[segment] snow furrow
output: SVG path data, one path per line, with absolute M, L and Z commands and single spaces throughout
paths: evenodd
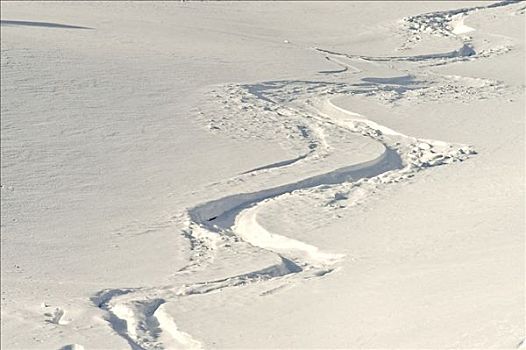
M 108 319 L 114 330 L 126 340 L 133 349 L 156 349 L 165 348 L 172 343 L 181 348 L 199 348 L 203 345 L 187 333 L 180 330 L 173 318 L 165 308 L 166 302 L 174 302 L 187 296 L 205 294 L 284 278 L 290 283 L 315 277 L 322 277 L 336 270 L 339 262 L 345 257 L 341 253 L 324 251 L 315 245 L 270 230 L 260 223 L 257 216 L 263 206 L 271 205 L 285 195 L 310 194 L 324 186 L 334 188 L 358 187 L 362 189 L 360 198 L 365 198 L 373 193 L 378 187 L 403 181 L 430 167 L 462 161 L 476 153 L 470 146 L 407 136 L 338 105 L 338 97 L 351 93 L 376 95 L 380 86 L 390 91 L 392 84 L 413 85 L 424 94 L 433 94 L 424 86 L 419 86 L 414 76 L 403 76 L 393 80 L 364 78 L 364 84 L 352 84 L 300 81 L 265 82 L 241 85 L 227 85 L 225 94 L 218 93 L 227 108 L 240 108 L 242 112 L 236 120 L 243 123 L 242 113 L 267 116 L 292 135 L 299 135 L 301 140 L 307 142 L 309 151 L 293 158 L 255 168 L 240 174 L 237 178 L 244 179 L 272 174 L 278 178 L 287 169 L 301 169 L 295 180 L 249 192 L 238 192 L 205 202 L 189 209 L 181 216 L 186 223 L 183 233 L 189 240 L 194 254 L 189 264 L 178 272 L 179 277 L 210 265 L 220 249 L 238 250 L 240 241 L 275 255 L 279 262 L 262 268 L 224 278 L 199 282 L 123 290 L 106 291 L 93 301 L 108 313 Z M 327 166 L 314 175 L 306 171 L 309 167 L 341 155 L 344 150 L 331 146 L 332 142 L 342 142 L 351 134 L 367 137 L 382 145 L 383 151 L 377 157 L 361 163 L 337 167 Z M 480 56 L 469 43 L 463 43 L 459 49 L 451 52 L 425 55 L 392 57 L 374 57 L 345 54 L 318 48 L 321 53 L 345 58 L 384 62 L 398 61 L 417 62 L 452 62 L 458 59 Z M 361 72 L 336 58 L 325 57 L 344 68 L 340 71 L 331 71 L 326 73 Z M 213 119 L 211 131 L 221 130 L 226 124 L 219 124 Z M 264 124 L 249 125 L 256 131 L 264 129 Z M 413 88 L 408 88 L 395 91 L 402 96 Z M 325 135 L 338 135 L 332 140 Z M 245 119 L 251 123 L 255 121 L 253 117 Z
M 241 175 L 252 173 L 257 171 L 270 169 L 283 167 L 286 166 L 293 164 L 301 160 L 306 158 L 309 154 L 305 154 L 291 159 L 278 162 L 255 168 L 242 173 Z
M 460 35 L 472 30 L 459 30 L 463 24 L 463 20 L 465 16 L 476 11 L 498 8 L 506 6 L 519 4 L 523 0 L 504 0 L 484 6 L 476 6 L 451 10 L 427 13 L 415 16 L 406 17 L 402 21 L 404 28 L 404 34 L 412 34 L 405 46 L 421 40 L 420 34 L 424 33 L 428 33 L 435 36 L 444 37 L 458 37 Z
M 199 347 L 199 343 L 186 333 L 178 330 L 174 320 L 163 311 L 159 320 L 155 311 L 167 300 L 172 300 L 190 295 L 200 295 L 235 287 L 283 278 L 293 278 L 305 279 L 325 276 L 335 270 L 334 266 L 345 257 L 341 254 L 326 252 L 313 245 L 269 231 L 256 220 L 261 205 L 270 203 L 284 194 L 292 194 L 296 191 L 307 191 L 322 185 L 337 186 L 351 182 L 358 186 L 368 184 L 373 186 L 401 181 L 428 167 L 463 160 L 475 152 L 470 147 L 429 140 L 416 139 L 402 134 L 369 120 L 365 117 L 339 107 L 331 99 L 319 104 L 304 101 L 305 112 L 319 122 L 345 129 L 350 133 L 357 133 L 381 143 L 385 150 L 376 158 L 363 163 L 351 165 L 282 185 L 254 192 L 234 194 L 204 203 L 188 210 L 186 235 L 192 242 L 192 248 L 198 251 L 200 256 L 212 261 L 219 242 L 235 237 L 256 247 L 272 252 L 278 256 L 281 263 L 247 273 L 226 278 L 180 286 L 172 285 L 163 287 L 108 291 L 99 297 L 98 306 L 110 312 L 109 321 L 116 332 L 129 342 L 131 348 L 146 349 L 164 348 L 158 334 L 169 333 L 176 343 L 185 348 Z M 189 266 L 203 264 L 202 259 Z
M 441 53 L 436 53 L 420 55 L 406 56 L 371 56 L 347 54 L 340 53 L 320 48 L 315 48 L 315 50 L 324 53 L 339 56 L 343 56 L 352 59 L 359 59 L 369 61 L 390 62 L 395 61 L 418 62 L 446 60 L 458 59 L 462 59 L 466 57 L 476 56 L 477 54 L 473 47 L 468 43 L 464 43 L 461 47 L 455 50 Z
M 143 350 L 236 347 L 374 346 L 389 344 L 410 347 L 504 346 L 526 348 L 519 317 L 517 274 L 523 271 L 507 257 L 517 257 L 518 199 L 525 196 L 516 189 L 525 175 L 516 166 L 521 164 L 520 108 L 524 103 L 524 83 L 516 63 L 524 57 L 524 0 L 493 1 L 454 9 L 455 4 L 309 4 L 309 11 L 287 3 L 269 7 L 252 4 L 97 3 L 42 6 L 37 2 L 2 5 L 2 76 L 2 158 L 7 177 L 2 182 L 2 239 L 8 246 L 3 267 L 2 313 L 6 347 L 65 349 L 124 348 Z M 32 22 L 35 13 L 58 22 Z M 456 141 L 473 143 L 484 154 L 472 161 L 476 148 Z M 77 14 L 76 24 L 65 17 Z M 433 334 L 447 320 L 453 321 Z

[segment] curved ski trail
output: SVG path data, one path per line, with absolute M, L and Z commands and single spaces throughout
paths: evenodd
M 166 309 L 166 304 L 190 295 L 200 295 L 250 284 L 283 280 L 290 284 L 306 279 L 322 277 L 336 270 L 344 256 L 337 252 L 324 251 L 315 245 L 271 231 L 257 220 L 262 206 L 271 204 L 282 196 L 298 193 L 311 193 L 322 186 L 333 188 L 363 188 L 363 197 L 370 195 L 376 188 L 405 180 L 430 167 L 462 161 L 477 153 L 470 146 L 408 136 L 339 106 L 337 98 L 348 94 L 376 95 L 383 92 L 378 86 L 391 84 L 390 80 L 369 78 L 370 90 L 362 84 L 353 84 L 304 81 L 274 81 L 240 85 L 230 84 L 217 96 L 224 97 L 224 103 L 247 113 L 259 113 L 289 132 L 298 134 L 308 146 L 306 151 L 293 158 L 247 170 L 231 181 L 270 177 L 274 179 L 273 186 L 263 187 L 251 191 L 237 192 L 207 201 L 189 209 L 179 217 L 185 222 L 184 235 L 189 239 L 194 255 L 188 265 L 176 274 L 180 278 L 211 265 L 218 251 L 252 249 L 275 256 L 275 263 L 250 271 L 223 278 L 192 283 L 142 288 L 103 290 L 93 298 L 93 302 L 107 313 L 108 321 L 115 331 L 127 341 L 133 349 L 159 349 L 168 347 L 199 348 L 203 345 L 187 333 L 179 329 L 175 321 Z M 324 71 L 319 73 L 359 73 L 363 72 L 346 61 L 361 60 L 379 62 L 427 62 L 433 65 L 485 57 L 484 53 L 477 52 L 468 40 L 460 36 L 468 30 L 463 25 L 464 16 L 478 9 L 499 7 L 515 3 L 508 1 L 485 6 L 426 14 L 405 19 L 406 23 L 419 23 L 415 30 L 422 31 L 429 25 L 433 33 L 462 39 L 460 49 L 449 52 L 412 56 L 375 57 L 345 54 L 317 48 L 327 59 L 341 66 L 342 70 Z M 349 135 L 361 135 L 380 144 L 383 150 L 377 157 L 361 163 L 341 166 L 340 157 L 347 155 L 343 146 Z M 395 78 L 402 85 L 416 84 L 413 75 Z M 433 96 L 434 91 L 425 87 L 419 88 L 420 94 Z M 264 122 L 249 125 L 264 134 Z M 296 170 L 296 178 L 282 176 L 290 170 Z M 407 90 L 395 90 L 399 98 L 406 97 Z M 469 78 L 442 76 L 441 79 L 461 80 Z M 439 77 L 437 73 L 423 72 L 424 75 Z M 482 82 L 478 88 L 482 90 L 487 82 Z M 243 122 L 242 112 L 237 121 Z M 434 22 L 437 16 L 445 19 Z M 287 180 L 279 182 L 280 176 Z
M 156 349 L 165 346 L 167 340 L 161 341 L 160 334 L 169 335 L 173 342 L 184 348 L 198 348 L 201 344 L 189 335 L 179 330 L 175 322 L 164 310 L 163 304 L 168 300 L 174 301 L 184 296 L 209 293 L 214 291 L 292 276 L 296 279 L 305 279 L 324 276 L 333 271 L 344 255 L 323 251 L 313 245 L 269 231 L 257 222 L 257 216 L 260 205 L 271 201 L 282 195 L 301 190 L 307 190 L 323 185 L 339 185 L 352 182 L 356 187 L 365 184 L 374 186 L 401 181 L 428 167 L 466 159 L 474 151 L 468 146 L 447 144 L 439 141 L 421 140 L 398 133 L 354 113 L 345 111 L 328 100 L 320 105 L 305 102 L 306 110 L 316 120 L 325 122 L 328 127 L 342 129 L 371 138 L 383 145 L 384 151 L 376 158 L 369 161 L 344 167 L 282 185 L 250 193 L 235 194 L 204 203 L 187 211 L 188 226 L 186 234 L 194 241 L 194 248 L 203 256 L 212 255 L 221 242 L 231 241 L 234 248 L 243 242 L 276 254 L 280 262 L 262 269 L 226 278 L 180 286 L 174 285 L 162 287 L 121 290 L 111 290 L 103 292 L 96 303 L 99 307 L 108 311 L 110 315 L 109 320 L 115 331 L 125 338 L 134 349 Z M 203 263 L 201 258 L 197 264 Z

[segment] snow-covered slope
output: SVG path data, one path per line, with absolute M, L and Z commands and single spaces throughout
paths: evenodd
M 501 2 L 130 2 L 3 2 L 1 35 L 2 129 L 2 348 L 10 349 L 41 348 L 45 349 L 303 348 L 515 348 L 524 340 L 524 106 L 524 2 Z

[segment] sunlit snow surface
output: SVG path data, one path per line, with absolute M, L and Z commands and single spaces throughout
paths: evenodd
M 312 348 L 519 348 L 524 342 L 524 58 L 524 1 L 468 2 L 3 2 L 1 23 L 2 151 L 2 347 L 9 349 L 43 348 L 47 349 Z

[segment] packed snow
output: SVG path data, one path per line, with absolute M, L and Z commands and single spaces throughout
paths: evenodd
M 281 349 L 336 348 L 370 349 L 523 348 L 526 340 L 525 329 L 525 18 L 526 2 L 508 1 L 390 2 L 1 2 L 1 347 L 7 349 L 173 349 L 250 348 Z

